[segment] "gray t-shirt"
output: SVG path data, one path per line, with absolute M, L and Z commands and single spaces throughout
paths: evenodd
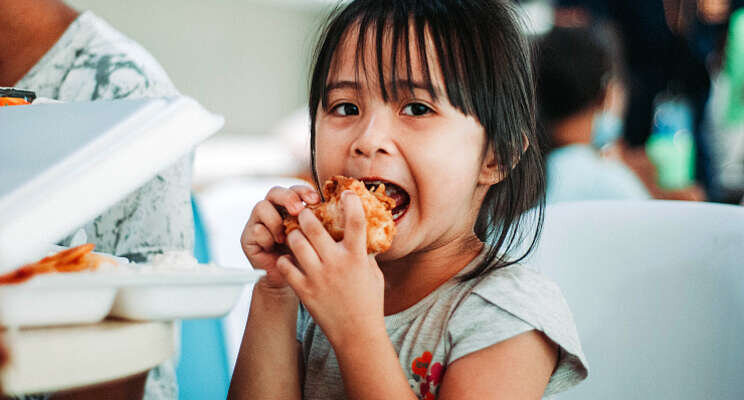
M 550 396 L 574 386 L 587 376 L 587 363 L 583 354 L 573 318 L 560 290 L 555 283 L 524 265 L 514 265 L 492 271 L 485 275 L 462 283 L 455 277 L 442 285 L 413 306 L 399 313 L 385 317 L 387 332 L 398 355 L 401 366 L 415 394 L 421 399 L 435 398 L 447 366 L 462 357 L 531 330 L 541 331 L 560 347 L 558 362 L 543 396 Z M 305 371 L 303 392 L 305 399 L 346 399 L 342 378 L 335 354 L 326 337 L 306 310 L 301 306 L 298 317 L 297 338 L 302 343 Z M 476 267 L 483 257 L 483 252 L 462 270 L 462 274 Z
M 144 48 L 89 11 L 85 11 L 71 24 L 56 43 L 14 87 L 36 91 L 37 96 L 68 102 L 172 96 L 179 94 L 161 66 Z M 190 199 L 192 156 L 187 154 L 169 168 L 160 172 L 151 180 L 83 227 L 88 241 L 95 244 L 97 251 L 126 257 L 135 262 L 145 261 L 152 255 L 172 250 L 192 250 L 194 241 L 193 219 Z M 145 399 L 175 399 L 177 395 L 175 372 L 171 361 L 151 370 L 146 386 Z

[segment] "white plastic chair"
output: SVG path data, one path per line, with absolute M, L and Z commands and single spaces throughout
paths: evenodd
M 588 380 L 558 398 L 567 399 L 744 399 L 744 207 L 682 202 L 651 201 L 645 202 L 622 202 L 611 201 L 557 204 L 548 208 L 545 227 L 539 247 L 531 260 L 536 267 L 559 284 L 573 312 L 590 370 Z

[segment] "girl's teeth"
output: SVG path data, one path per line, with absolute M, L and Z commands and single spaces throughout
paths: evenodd
M 366 186 L 368 190 L 372 191 L 376 190 L 379 185 L 383 183 L 384 182 L 378 181 L 368 181 L 370 182 L 365 182 L 365 186 Z

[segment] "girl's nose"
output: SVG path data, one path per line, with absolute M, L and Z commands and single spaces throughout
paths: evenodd
M 352 156 L 372 158 L 379 154 L 391 155 L 393 151 L 393 144 L 391 140 L 391 131 L 392 127 L 391 122 L 387 116 L 379 114 L 375 114 L 370 116 L 368 121 L 362 126 L 359 134 L 356 139 L 351 145 Z

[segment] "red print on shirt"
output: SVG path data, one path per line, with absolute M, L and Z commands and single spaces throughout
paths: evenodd
M 431 352 L 425 351 L 422 355 L 414 360 L 411 365 L 411 370 L 415 381 L 417 385 L 412 385 L 412 389 L 417 392 L 418 398 L 425 400 L 434 400 L 439 384 L 441 383 L 444 372 L 444 366 L 438 362 L 432 364 L 433 357 Z

